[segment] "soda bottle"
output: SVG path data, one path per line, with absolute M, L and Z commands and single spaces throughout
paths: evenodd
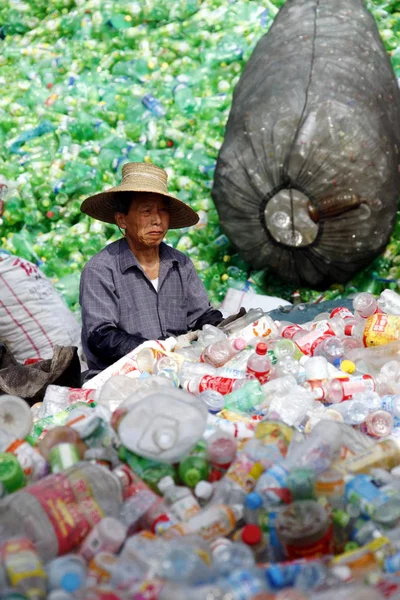
M 262 342 L 257 344 L 255 353 L 248 359 L 247 366 L 247 373 L 252 376 L 256 377 L 261 384 L 265 384 L 269 380 L 271 373 L 271 362 L 267 355 L 268 348 L 266 344 Z
M 246 341 L 242 338 L 238 338 L 232 341 L 230 340 L 225 340 L 213 343 L 207 347 L 202 354 L 201 357 L 202 362 L 206 362 L 216 367 L 221 367 L 242 350 L 246 347 Z
M 200 480 L 206 480 L 208 479 L 210 467 L 207 455 L 207 448 L 206 443 L 201 439 L 192 450 L 189 455 L 182 460 L 179 465 L 179 475 L 183 483 L 191 488 L 194 488 Z
M 200 511 L 200 506 L 193 494 L 187 487 L 181 486 L 176 486 L 172 478 L 172 477 L 167 476 L 160 481 L 158 485 L 160 492 L 163 494 L 165 501 L 171 512 L 179 521 L 185 521 L 189 519 Z

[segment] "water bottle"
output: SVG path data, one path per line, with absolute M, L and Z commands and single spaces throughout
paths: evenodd
M 12 588 L 22 594 L 26 594 L 26 597 L 35 600 L 45 599 L 47 590 L 46 574 L 44 569 L 42 560 L 34 545 L 31 540 L 24 536 L 18 537 L 10 537 L 10 538 L 3 542 L 1 547 L 2 555 L 2 566 L 7 579 Z
M 265 395 L 263 390 L 258 380 L 257 379 L 253 381 L 248 379 L 247 383 L 238 389 L 233 391 L 225 396 L 225 408 L 232 411 L 246 413 L 256 410 L 264 403 Z
M 91 560 L 95 553 L 101 551 L 106 551 L 112 553 L 117 553 L 126 539 L 127 531 L 127 527 L 118 520 L 112 517 L 104 517 L 100 522 L 96 524 L 84 541 L 79 550 L 79 553 L 87 562 Z
M 385 289 L 380 295 L 377 301 L 378 309 L 384 313 L 389 314 L 400 315 L 400 297 L 397 293 L 389 289 Z
M 269 380 L 271 373 L 271 362 L 267 355 L 267 351 L 268 349 L 266 344 L 261 342 L 257 344 L 256 348 L 256 352 L 248 359 L 247 366 L 247 373 L 251 376 L 256 377 L 261 384 L 265 384 Z
M 184 381 L 184 386 L 191 394 L 198 395 L 207 390 L 215 390 L 224 395 L 228 394 L 248 384 L 249 380 L 247 379 L 238 379 L 209 375 L 195 377 L 185 382 Z
M 215 574 L 214 569 L 210 568 L 211 562 L 210 552 L 207 544 L 200 536 L 192 536 L 189 538 L 180 538 L 173 540 L 166 546 L 165 553 L 160 563 L 157 574 L 162 580 L 168 580 L 182 583 L 186 582 L 192 585 L 199 585 L 215 579 Z
M 351 377 L 343 377 L 339 379 L 334 378 L 330 382 L 327 393 L 328 400 L 332 403 L 338 403 L 352 399 L 355 393 L 367 391 L 375 391 L 376 387 L 376 383 L 373 377 L 368 374 Z
M 207 480 L 209 475 L 210 467 L 207 455 L 207 448 L 206 443 L 202 440 L 200 440 L 187 456 L 180 461 L 179 466 L 179 475 L 183 483 L 191 488 L 194 488 L 200 480 Z
M 242 338 L 238 338 L 232 341 L 226 340 L 216 342 L 205 348 L 201 356 L 201 360 L 212 365 L 217 368 L 222 366 L 226 363 L 238 353 L 246 347 L 246 341 Z
M 210 481 L 218 481 L 223 477 L 236 457 L 237 449 L 237 445 L 234 439 L 231 435 L 222 433 L 217 431 L 207 439 L 207 448 L 208 456 L 211 466 Z
M 171 539 L 176 537 L 197 534 L 207 541 L 211 541 L 221 536 L 228 536 L 235 528 L 237 523 L 242 516 L 243 512 L 242 507 L 238 505 L 229 506 L 221 504 L 213 504 L 208 506 L 200 512 L 186 521 L 182 522 L 167 529 L 163 536 L 167 539 Z
M 353 302 L 353 307 L 356 315 L 361 319 L 366 319 L 370 316 L 374 314 L 379 310 L 377 301 L 373 295 L 367 292 L 361 292 L 354 297 Z
M 181 486 L 176 486 L 172 478 L 173 477 L 166 476 L 158 484 L 159 491 L 163 494 L 166 505 L 174 516 L 180 521 L 186 521 L 196 514 L 200 511 L 200 506 L 193 494 L 187 487 Z
M 247 524 L 259 524 L 261 516 L 265 511 L 264 509 L 262 496 L 258 492 L 254 491 L 248 494 L 245 500 L 244 507 L 244 519 Z
M 255 559 L 251 549 L 241 542 L 233 542 L 226 538 L 217 538 L 209 544 L 210 545 L 213 561 L 216 571 L 223 576 L 239 569 L 249 569 L 255 566 Z
M 81 463 L 66 472 L 49 476 L 11 495 L 0 500 L 0 520 L 4 527 L 4 536 L 10 537 L 21 534 L 30 538 L 35 545 L 42 559 L 49 560 L 55 556 L 67 553 L 80 544 L 89 532 L 96 521 L 100 521 L 103 515 L 118 517 L 122 501 L 123 483 L 118 476 L 104 468 L 87 463 Z M 61 513 L 57 507 L 61 502 L 65 510 Z M 87 510 L 91 510 L 91 519 L 89 523 Z M 83 500 L 86 505 L 83 511 Z

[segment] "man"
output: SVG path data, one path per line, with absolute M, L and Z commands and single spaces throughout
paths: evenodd
M 117 225 L 124 234 L 123 238 L 107 246 L 87 263 L 82 273 L 80 291 L 80 302 L 82 309 L 82 343 L 89 367 L 88 379 L 107 367 L 145 341 L 151 339 L 164 339 L 169 336 L 178 336 L 192 330 L 200 329 L 205 324 L 218 325 L 222 320 L 222 314 L 211 307 L 204 287 L 195 270 L 193 263 L 182 253 L 168 246 L 162 241 L 169 229 L 188 227 L 197 223 L 200 218 L 190 207 L 168 193 L 167 186 L 167 173 L 155 165 L 144 163 L 128 163 L 123 166 L 121 185 L 86 199 L 80 208 L 83 212 L 96 219 Z

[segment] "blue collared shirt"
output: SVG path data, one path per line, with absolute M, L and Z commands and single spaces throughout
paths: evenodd
M 175 336 L 200 327 L 206 323 L 217 324 L 223 319 L 221 313 L 211 307 L 205 288 L 197 274 L 193 264 L 187 256 L 163 243 L 160 244 L 160 261 L 158 289 L 157 292 L 129 247 L 128 242 L 124 238 L 107 246 L 100 252 L 89 260 L 82 272 L 80 287 L 80 302 L 82 309 L 82 343 L 89 367 L 92 375 L 104 369 L 146 340 L 164 338 L 171 335 Z

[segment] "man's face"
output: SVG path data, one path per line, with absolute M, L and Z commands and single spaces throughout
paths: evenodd
M 116 220 L 118 225 L 123 229 L 125 229 L 128 240 L 132 241 L 135 247 L 143 249 L 154 247 L 159 245 L 167 233 L 170 215 L 169 214 L 168 201 L 162 197 L 154 194 L 146 194 L 144 193 L 135 198 L 130 207 L 128 214 L 116 213 Z

